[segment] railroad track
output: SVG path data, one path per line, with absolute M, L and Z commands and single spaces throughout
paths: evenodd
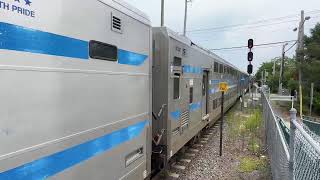
M 210 140 L 214 134 L 214 129 L 218 127 L 220 123 L 219 119 L 217 122 L 210 127 L 205 128 L 196 136 L 188 143 L 175 155 L 171 158 L 167 172 L 163 172 L 152 178 L 154 180 L 158 180 L 165 179 L 170 180 L 170 179 L 174 180 L 179 178 L 181 173 L 186 170 L 188 165 L 192 163 L 192 159 L 197 156 L 197 155 L 201 150 L 201 148 L 205 146 Z

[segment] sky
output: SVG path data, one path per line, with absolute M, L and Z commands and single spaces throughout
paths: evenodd
M 207 49 L 213 49 L 240 46 L 246 46 L 249 38 L 254 39 L 254 44 L 259 44 L 276 42 L 297 39 L 297 33 L 292 30 L 299 25 L 300 15 L 301 10 L 305 10 L 305 16 L 309 16 L 312 18 L 305 23 L 305 34 L 310 34 L 310 29 L 318 22 L 320 22 L 320 0 L 226 0 L 192 0 L 188 5 L 187 36 L 195 43 Z M 184 13 L 184 6 L 185 0 L 165 0 L 165 25 L 174 31 L 181 33 L 183 31 Z M 151 20 L 153 26 L 160 26 L 161 0 L 124 0 L 147 14 Z M 212 51 L 216 54 L 230 62 L 245 72 L 248 64 L 247 57 L 248 48 L 241 49 L 225 50 L 220 50 Z M 257 47 L 253 49 L 254 57 L 253 63 L 254 71 L 264 62 L 276 57 L 280 57 L 282 50 L 282 44 L 265 47 Z M 224 26 L 237 25 L 239 24 L 252 24 L 249 26 L 239 26 L 231 28 L 220 28 Z M 291 58 L 295 53 L 295 46 L 285 54 Z M 211 29 L 206 31 L 195 31 L 193 30 L 207 29 Z M 255 22 L 268 19 L 262 23 L 258 24 Z M 295 42 L 292 42 L 286 47 L 288 48 Z

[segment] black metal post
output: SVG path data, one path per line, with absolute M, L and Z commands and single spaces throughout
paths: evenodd
M 220 129 L 220 156 L 222 156 L 222 146 L 223 134 L 222 136 L 223 132 L 223 128 L 224 112 L 224 106 L 223 108 L 224 104 L 224 91 L 222 91 L 221 102 L 221 114 Z

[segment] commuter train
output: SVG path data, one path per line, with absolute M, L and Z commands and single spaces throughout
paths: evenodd
M 134 180 L 150 178 L 151 174 L 166 168 L 171 158 L 189 141 L 200 133 L 202 129 L 213 124 L 220 117 L 219 104 L 221 93 L 217 90 L 219 81 L 227 81 L 231 87 L 226 95 L 226 110 L 234 103 L 248 83 L 248 76 L 221 58 L 199 47 L 186 38 L 175 33 L 164 27 L 152 28 L 149 18 L 142 12 L 119 0 L 92 0 L 82 1 L 70 0 L 66 1 L 0 0 L 0 100 L 0 180 L 49 179 L 77 180 L 126 179 Z

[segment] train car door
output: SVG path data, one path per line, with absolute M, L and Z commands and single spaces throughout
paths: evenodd
M 209 86 L 209 71 L 205 70 L 203 71 L 202 92 L 202 117 L 208 116 L 206 115 L 209 114 L 208 110 L 209 94 L 208 96 L 209 88 L 208 90 Z

